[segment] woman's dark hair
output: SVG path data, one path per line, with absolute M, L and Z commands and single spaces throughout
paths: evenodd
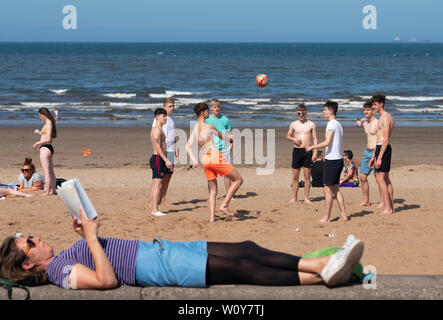
M 199 103 L 195 105 L 194 110 L 194 111 L 197 115 L 199 117 L 203 111 L 204 112 L 205 110 L 209 110 L 209 108 L 208 104 L 204 103 Z
M 48 108 L 44 107 L 43 107 L 38 110 L 38 113 L 46 116 L 51 122 L 52 123 L 51 138 L 55 138 L 57 137 L 56 122 L 54 118 Z
M 329 99 L 325 104 L 324 106 L 326 107 L 336 115 L 338 108 L 338 103 L 333 101 L 329 101 Z
M 348 158 L 350 160 L 354 159 L 353 158 L 353 152 L 350 150 L 345 150 L 344 153 Z
M 34 278 L 36 283 L 46 281 L 46 277 L 45 270 L 39 269 L 37 266 L 29 270 L 25 270 L 22 268 L 22 264 L 26 259 L 26 254 L 22 250 L 18 249 L 15 241 L 15 237 L 12 236 L 5 239 L 0 249 L 0 278 L 4 278 L 9 279 L 14 281 L 18 281 L 31 278 Z
M 30 158 L 26 157 L 24 163 L 23 162 L 22 167 L 25 166 L 29 166 L 32 172 L 36 171 L 35 170 L 35 166 L 32 162 L 32 158 Z

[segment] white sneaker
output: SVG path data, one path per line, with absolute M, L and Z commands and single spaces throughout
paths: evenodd
M 358 263 L 361 258 L 364 249 L 364 245 L 362 241 L 357 239 L 356 238 L 352 239 L 353 235 L 350 239 L 349 236 L 344 247 L 331 256 L 328 262 L 321 272 L 321 277 L 325 284 L 329 286 L 333 286 L 339 284 L 348 282 L 351 277 L 354 266 Z
M 357 240 L 355 236 L 353 234 L 349 234 L 347 238 L 345 243 L 342 248 L 346 248 L 356 240 Z
M 165 216 L 166 214 L 159 211 L 155 211 L 157 212 L 152 212 L 153 215 L 158 216 Z

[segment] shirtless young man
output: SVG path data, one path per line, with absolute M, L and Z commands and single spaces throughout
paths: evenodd
M 167 122 L 167 111 L 163 108 L 159 108 L 154 111 L 156 122 L 154 127 L 152 127 L 150 137 L 153 149 L 153 154 L 150 160 L 150 166 L 152 170 L 152 180 L 150 196 L 151 213 L 156 216 L 163 216 L 166 215 L 157 209 L 161 199 L 161 192 L 165 176 L 173 172 L 173 166 L 166 154 L 166 137 L 161 127 Z
M 215 218 L 217 189 L 217 175 L 228 177 L 232 182 L 221 205 L 218 210 L 230 217 L 235 215 L 228 207 L 232 198 L 243 182 L 243 180 L 239 173 L 232 165 L 228 163 L 223 155 L 218 149 L 214 143 L 212 135 L 215 135 L 219 138 L 229 143 L 230 138 L 225 136 L 212 125 L 205 122 L 209 117 L 209 106 L 205 103 L 199 103 L 193 108 L 198 117 L 198 123 L 194 127 L 186 146 L 187 153 L 189 154 L 193 168 L 198 167 L 198 161 L 194 156 L 192 152 L 192 146 L 196 140 L 199 146 L 202 150 L 202 156 L 201 160 L 208 183 L 209 194 L 210 222 L 214 222 Z
M 374 112 L 372 108 L 372 101 L 369 100 L 364 103 L 363 107 L 365 118 L 357 120 L 357 127 L 363 127 L 367 138 L 367 145 L 362 158 L 360 169 L 360 177 L 361 185 L 363 196 L 363 201 L 359 204 L 362 206 L 370 206 L 369 193 L 369 188 L 368 177 L 373 169 L 372 167 L 369 167 L 369 162 L 371 159 L 376 147 L 377 137 L 377 131 L 378 119 L 374 116 Z M 374 177 L 376 171 L 374 168 Z M 379 198 L 382 199 L 381 193 Z
M 369 163 L 369 167 L 374 167 L 377 171 L 376 176 L 376 180 L 383 198 L 384 209 L 383 214 L 394 214 L 393 191 L 393 187 L 389 177 L 392 149 L 390 143 L 390 141 L 395 122 L 391 114 L 388 113 L 385 109 L 385 95 L 377 94 L 372 97 L 373 109 L 374 111 L 379 113 L 380 116 L 378 121 L 377 130 L 377 142 L 376 149 Z
M 179 150 L 176 146 L 175 127 L 175 120 L 173 116 L 174 108 L 174 100 L 171 98 L 165 98 L 163 101 L 163 107 L 167 113 L 167 122 L 162 128 L 166 138 L 166 155 L 169 160 L 174 167 L 175 162 L 175 158 L 179 158 Z M 172 171 L 165 174 L 163 181 L 160 197 L 161 206 L 162 205 L 170 206 L 166 201 L 166 195 L 170 181 L 172 176 Z M 155 117 L 152 126 L 153 128 L 156 124 L 156 120 Z
M 306 153 L 305 147 L 311 145 L 311 135 L 313 140 L 313 144 L 317 144 L 316 126 L 313 122 L 307 119 L 307 107 L 303 104 L 297 105 L 297 112 L 298 120 L 291 123 L 286 138 L 294 143 L 292 158 L 293 177 L 292 178 L 292 197 L 289 201 L 289 203 L 297 202 L 299 183 L 299 177 L 302 166 L 303 168 L 305 182 L 304 186 L 305 192 L 304 203 L 312 203 L 309 199 L 311 172 L 312 165 L 317 156 L 317 149 Z

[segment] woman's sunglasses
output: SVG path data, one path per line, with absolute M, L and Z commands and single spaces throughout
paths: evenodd
M 25 172 L 29 172 L 32 170 L 30 169 L 21 169 L 21 173 L 22 171 L 23 173 Z
M 35 242 L 31 239 L 35 238 L 32 236 L 28 236 L 26 239 L 26 244 L 25 255 L 27 255 L 29 253 L 30 249 L 36 246 Z

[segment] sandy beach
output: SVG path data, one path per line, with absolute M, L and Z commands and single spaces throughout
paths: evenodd
M 239 214 L 229 222 L 220 214 L 214 223 L 209 223 L 208 196 L 207 184 L 202 167 L 187 171 L 184 164 L 177 165 L 167 196 L 170 206 L 160 208 L 169 214 L 163 217 L 151 216 L 148 204 L 148 194 L 151 181 L 151 170 L 148 164 L 152 149 L 148 139 L 149 128 L 59 128 L 55 146 L 54 162 L 56 178 L 80 178 L 99 214 L 100 235 L 149 241 L 156 237 L 177 241 L 186 240 L 235 241 L 252 240 L 267 248 L 299 255 L 321 248 L 341 245 L 351 232 L 366 243 L 362 264 L 375 266 L 377 274 L 443 274 L 443 200 L 440 195 L 443 188 L 443 155 L 442 150 L 443 128 L 395 128 L 391 143 L 393 150 L 391 177 L 393 183 L 396 214 L 388 216 L 377 214 L 378 189 L 373 174 L 369 179 L 372 206 L 359 207 L 362 197 L 360 188 L 343 188 L 349 222 L 338 221 L 338 205 L 334 203 L 332 214 L 333 221 L 327 224 L 318 223 L 324 209 L 323 189 L 311 188 L 312 205 L 302 203 L 288 204 L 290 197 L 292 144 L 285 139 L 287 128 L 276 128 L 275 153 L 275 172 L 271 175 L 257 175 L 256 164 L 235 165 L 245 180 L 231 206 Z M 26 235 L 39 236 L 54 247 L 56 253 L 68 247 L 80 237 L 72 231 L 72 219 L 58 196 L 43 197 L 41 192 L 34 192 L 32 198 L 10 198 L 0 201 L 0 238 L 20 232 Z M 32 128 L 0 128 L 1 141 L 0 154 L 0 182 L 5 183 L 16 182 L 24 157 L 32 157 L 38 172 L 43 173 L 38 154 L 32 147 L 37 138 Z M 360 163 L 366 140 L 362 129 L 344 127 L 343 148 L 353 150 L 355 162 Z M 219 179 L 219 196 L 224 196 L 224 184 Z M 324 138 L 324 128 L 318 128 L 319 140 Z M 90 147 L 92 154 L 85 158 L 82 152 Z M 303 198 L 303 190 L 299 190 L 299 199 Z

